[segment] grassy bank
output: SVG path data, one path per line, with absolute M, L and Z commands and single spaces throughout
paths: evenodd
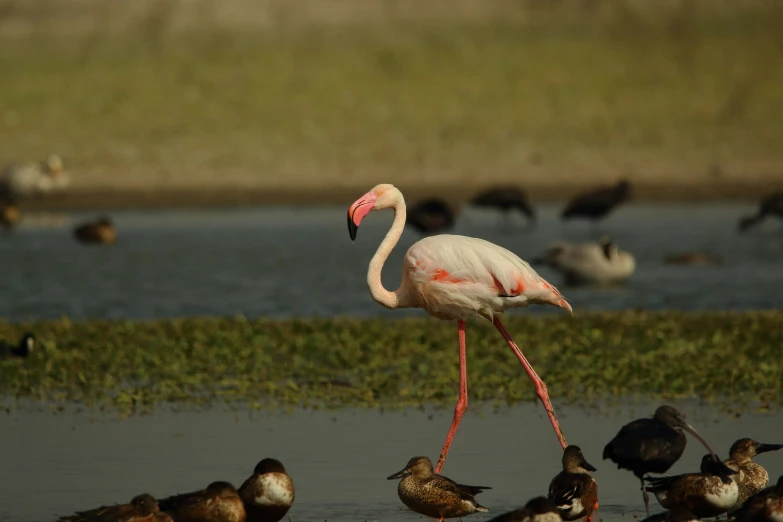
M 82 1 L 71 10 L 72 0 L 31 1 L 43 10 L 6 0 L 11 7 L 0 10 L 0 129 L 0 160 L 43 157 L 52 150 L 63 154 L 79 188 L 193 188 L 236 187 L 303 188 L 371 186 L 381 179 L 403 185 L 472 187 L 506 179 L 546 187 L 609 180 L 628 173 L 634 181 L 695 185 L 768 185 L 783 164 L 779 138 L 783 132 L 783 36 L 783 9 L 777 2 L 746 2 L 737 8 L 726 2 L 661 2 L 657 8 L 635 1 L 595 2 L 458 2 L 454 8 L 375 0 L 333 2 L 331 10 L 300 0 L 301 9 L 283 7 L 284 2 L 261 2 L 266 8 L 253 8 L 247 0 L 221 2 L 161 2 L 147 12 L 100 8 L 105 2 Z
M 127 413 L 143 411 L 165 403 L 185 404 L 248 403 L 254 407 L 309 405 L 314 406 L 395 407 L 428 404 L 452 405 L 457 395 L 458 362 L 455 325 L 426 319 L 392 321 L 339 319 L 278 321 L 233 319 L 194 319 L 150 322 L 43 322 L 32 324 L 0 324 L 0 339 L 15 339 L 27 330 L 36 332 L 43 346 L 27 360 L 0 360 L 0 394 L 60 404 L 75 401 L 97 408 L 116 408 Z M 669 398 L 699 397 L 727 404 L 755 400 L 778 407 L 783 399 L 783 362 L 780 358 L 781 312 L 733 314 L 619 313 L 545 319 L 507 318 L 509 329 L 546 382 L 556 402 L 584 403 L 632 395 Z M 535 391 L 514 356 L 488 323 L 471 324 L 468 330 L 469 393 L 472 399 L 500 404 L 535 400 Z

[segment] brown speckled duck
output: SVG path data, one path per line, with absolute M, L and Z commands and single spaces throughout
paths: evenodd
M 281 462 L 272 458 L 265 458 L 257 464 L 252 475 L 239 487 L 239 492 L 247 513 L 247 522 L 276 522 L 282 519 L 291 507 L 295 498 L 294 483 Z
M 116 229 L 108 217 L 104 216 L 93 222 L 88 222 L 77 226 L 73 231 L 74 238 L 83 243 L 94 244 L 108 244 L 116 242 Z
M 246 522 L 246 511 L 237 491 L 230 483 L 218 481 L 210 484 L 203 490 L 171 496 L 158 502 L 161 510 L 170 515 L 174 522 Z
M 760 465 L 752 461 L 752 458 L 761 453 L 783 449 L 783 444 L 766 444 L 757 442 L 749 438 L 743 438 L 736 441 L 730 448 L 729 458 L 724 461 L 725 465 L 738 472 L 734 477 L 738 485 L 739 491 L 737 502 L 728 512 L 733 512 L 741 507 L 745 501 L 768 486 L 769 478 L 767 471 Z
M 458 518 L 478 512 L 488 512 L 489 509 L 478 504 L 474 497 L 485 489 L 491 489 L 490 487 L 461 485 L 443 476 L 435 474 L 430 459 L 426 457 L 413 457 L 402 470 L 388 477 L 387 480 L 402 479 L 398 485 L 398 494 L 402 502 L 410 509 L 420 514 L 434 518 L 438 518 L 441 522 L 447 518 Z
M 734 479 L 736 472 L 725 465 L 712 454 L 707 454 L 702 459 L 700 473 L 691 473 L 674 476 L 646 478 L 649 483 L 647 490 L 654 493 L 662 507 L 669 510 L 677 507 L 689 509 L 692 513 L 701 518 L 715 517 L 726 512 L 735 505 L 738 497 L 738 486 Z
M 133 498 L 129 504 L 125 504 L 110 506 L 103 506 L 88 511 L 78 512 L 72 515 L 59 518 L 57 522 L 173 522 L 170 516 L 161 512 L 155 498 L 148 494 L 142 494 Z
M 748 499 L 741 509 L 735 512 L 737 522 L 783 522 L 783 475 L 779 477 L 776 485 L 765 489 Z
M 489 522 L 562 522 L 560 512 L 555 504 L 551 499 L 541 496 L 530 500 L 524 507 L 492 518 Z
M 597 483 L 589 473 L 597 469 L 586 461 L 580 448 L 574 445 L 569 445 L 564 451 L 562 458 L 562 471 L 552 479 L 549 488 L 549 495 L 560 511 L 561 518 L 566 521 L 572 521 L 587 517 L 587 522 L 591 521 L 592 515 L 598 508 L 598 502 Z

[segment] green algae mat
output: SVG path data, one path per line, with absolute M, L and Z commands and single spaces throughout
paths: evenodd
M 250 320 L 241 317 L 128 322 L 58 320 L 23 324 L 0 323 L 0 339 L 14 343 L 26 331 L 35 332 L 39 346 L 28 359 L 10 358 L 0 359 L 0 393 L 8 410 L 18 398 L 54 408 L 73 403 L 98 410 L 143 413 L 163 405 L 187 408 L 222 404 L 239 408 L 308 407 L 399 407 L 429 405 L 452 406 L 458 391 L 458 355 L 456 325 L 429 318 Z M 629 312 L 543 317 L 516 315 L 506 318 L 507 327 L 544 380 L 555 403 L 590 404 L 633 396 L 657 398 L 701 398 L 725 405 L 752 402 L 768 407 L 779 406 L 783 397 L 783 314 L 779 312 L 694 314 Z M 535 390 L 504 341 L 489 323 L 476 321 L 468 324 L 468 387 L 471 400 L 500 405 L 536 400 Z

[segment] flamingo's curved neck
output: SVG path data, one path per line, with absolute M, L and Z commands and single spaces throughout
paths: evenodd
M 367 280 L 372 298 L 378 303 L 390 309 L 405 307 L 404 300 L 404 282 L 394 293 L 384 288 L 381 278 L 382 269 L 392 250 L 397 243 L 403 232 L 406 220 L 406 206 L 401 194 L 393 208 L 395 215 L 392 225 L 370 262 L 367 276 Z

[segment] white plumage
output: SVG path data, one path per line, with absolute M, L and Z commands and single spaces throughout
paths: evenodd
M 590 243 L 580 243 L 574 244 L 560 241 L 552 244 L 548 252 L 541 258 L 540 262 L 560 272 L 564 275 L 567 284 L 583 284 L 587 283 L 604 284 L 618 283 L 626 280 L 634 273 L 636 265 L 634 257 L 629 253 L 618 248 L 612 242 Z

